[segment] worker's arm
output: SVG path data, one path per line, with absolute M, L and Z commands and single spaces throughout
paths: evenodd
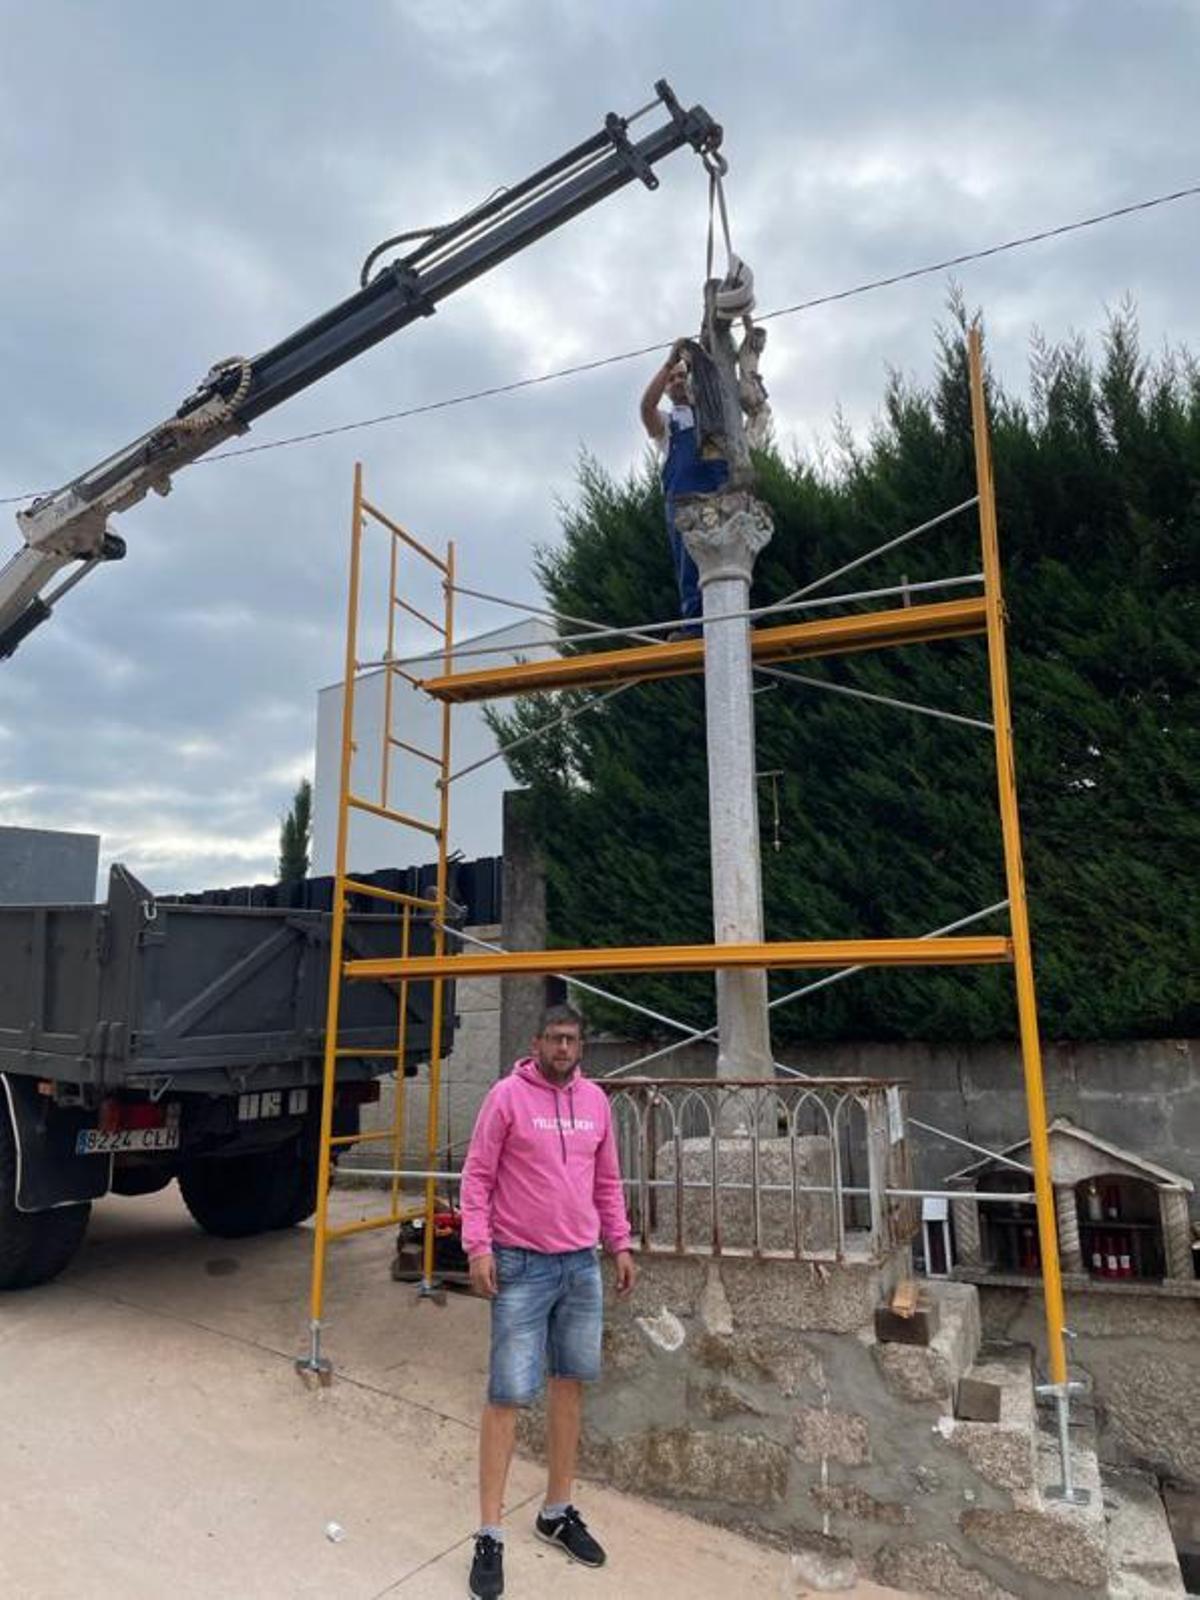
M 667 386 L 671 370 L 678 360 L 680 346 L 678 340 L 672 347 L 665 361 L 652 378 L 643 395 L 640 404 L 640 414 L 643 425 L 651 438 L 656 441 L 661 440 L 666 433 L 666 424 L 659 407 Z
M 462 1245 L 470 1260 L 472 1285 L 479 1294 L 494 1295 L 496 1287 L 492 1249 L 492 1198 L 500 1161 L 511 1119 L 500 1083 L 489 1092 L 480 1109 L 472 1135 L 461 1178 Z

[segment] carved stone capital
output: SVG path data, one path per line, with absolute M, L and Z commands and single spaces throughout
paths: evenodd
M 748 490 L 735 488 L 709 494 L 678 497 L 675 511 L 676 525 L 698 567 L 702 586 L 717 579 L 734 578 L 749 581 L 755 560 L 773 535 L 773 519 L 767 506 Z

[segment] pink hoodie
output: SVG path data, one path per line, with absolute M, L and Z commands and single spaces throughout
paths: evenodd
M 629 1247 L 630 1235 L 607 1095 L 577 1069 L 562 1086 L 553 1084 L 543 1075 L 535 1059 L 525 1058 L 491 1088 L 479 1112 L 462 1174 L 463 1243 L 469 1257 L 490 1253 L 494 1242 L 551 1254 L 594 1247 L 599 1239 L 612 1254 Z

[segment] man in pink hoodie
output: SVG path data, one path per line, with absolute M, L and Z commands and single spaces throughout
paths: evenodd
M 492 1087 L 480 1109 L 462 1175 L 463 1240 L 475 1292 L 493 1301 L 489 1386 L 481 1427 L 480 1468 L 481 1525 L 476 1540 L 469 1592 L 478 1600 L 497 1600 L 504 1593 L 502 1501 L 514 1446 L 517 1410 L 536 1400 L 549 1370 L 547 1432 L 548 1486 L 545 1503 L 535 1522 L 535 1535 L 583 1565 L 600 1566 L 606 1555 L 570 1501 L 581 1425 L 583 1383 L 599 1377 L 602 1324 L 602 1290 L 597 1243 L 615 1257 L 616 1292 L 623 1298 L 632 1292 L 636 1276 L 608 1097 L 581 1073 L 582 1017 L 573 1007 L 561 1004 L 545 1011 L 533 1051 Z

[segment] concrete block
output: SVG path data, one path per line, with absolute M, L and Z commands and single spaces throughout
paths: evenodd
M 475 977 L 458 980 L 456 987 L 456 1010 L 464 1014 L 493 1011 L 498 1013 L 501 1001 L 501 979 L 497 977 Z M 481 934 L 477 937 L 491 938 L 493 942 L 499 942 L 499 935 Z
M 759 1434 L 708 1432 L 681 1428 L 657 1429 L 613 1440 L 606 1446 L 607 1475 L 618 1488 L 652 1497 L 673 1497 L 725 1501 L 733 1505 L 763 1507 L 779 1503 L 786 1492 L 789 1460 L 788 1448 Z
M 704 1288 L 698 1307 L 700 1318 L 706 1332 L 713 1335 L 728 1336 L 733 1334 L 733 1316 L 720 1274 L 715 1264 L 710 1264 L 707 1271 Z
M 1155 1480 L 1141 1473 L 1109 1471 L 1102 1472 L 1109 1566 L 1109 1600 L 1167 1600 L 1185 1595 L 1185 1588 L 1167 1514 Z
M 605 1373 L 632 1373 L 644 1364 L 646 1354 L 646 1346 L 644 1338 L 637 1325 L 629 1322 L 616 1323 L 608 1319 L 604 1327 L 602 1337 L 602 1366 Z
M 967 1371 L 976 1359 L 982 1337 L 979 1292 L 974 1285 L 951 1282 L 929 1281 L 925 1286 L 925 1293 L 938 1304 L 941 1324 L 931 1347 L 942 1353 L 955 1380 Z
M 960 1517 L 961 1531 L 982 1550 L 1035 1577 L 1051 1583 L 1072 1583 L 1100 1598 L 1107 1593 L 1108 1554 L 1099 1469 L 1091 1430 L 1074 1429 L 1071 1438 L 1073 1480 L 1090 1494 L 1087 1505 L 1069 1505 L 1049 1497 L 1047 1491 L 1062 1480 L 1056 1437 L 1037 1435 L 1036 1484 L 1033 1492 L 1016 1493 L 1011 1511 L 978 1507 L 965 1510 Z M 981 1424 L 962 1424 L 964 1428 L 988 1426 Z
M 886 1305 L 875 1308 L 874 1325 L 876 1339 L 883 1343 L 894 1343 L 913 1346 L 928 1347 L 939 1327 L 939 1313 L 937 1304 L 927 1299 L 916 1307 L 910 1315 L 905 1316 Z
M 835 1516 L 845 1516 L 853 1522 L 871 1522 L 891 1526 L 908 1526 L 914 1522 L 913 1507 L 894 1501 L 880 1501 L 857 1486 L 843 1483 L 823 1487 L 814 1485 L 809 1494 L 820 1510 Z
M 1106 1592 L 1107 1566 L 1103 1537 L 1097 1537 L 1094 1529 L 1082 1523 L 1067 1524 L 1044 1514 L 1021 1510 L 1005 1511 L 979 1508 L 966 1510 L 960 1518 L 963 1533 L 984 1552 L 1022 1571 L 1052 1583 L 1072 1583 L 1100 1598 Z
M 858 1575 L 855 1561 L 847 1551 L 834 1547 L 831 1540 L 827 1546 L 795 1551 L 791 1554 L 783 1591 L 786 1596 L 800 1597 L 815 1592 L 844 1592 L 855 1587 Z
M 687 1403 L 691 1413 L 698 1414 L 711 1421 L 723 1422 L 736 1417 L 762 1417 L 768 1414 L 767 1410 L 749 1394 L 734 1384 L 717 1382 L 713 1383 L 688 1384 Z
M 709 1263 L 701 1258 L 641 1252 L 638 1257 L 640 1275 L 636 1299 L 640 1306 L 666 1305 L 678 1316 L 689 1317 L 695 1315 L 708 1278 Z M 631 1307 L 626 1304 L 610 1308 L 610 1316 L 633 1315 Z
M 721 1260 L 721 1275 L 733 1311 L 735 1329 L 779 1328 L 804 1331 L 852 1332 L 870 1322 L 874 1308 L 890 1287 L 887 1269 L 849 1263 L 834 1267 L 823 1264 L 769 1260 L 759 1262 L 731 1257 Z
M 869 1425 L 866 1418 L 856 1414 L 819 1408 L 798 1408 L 793 1415 L 793 1422 L 796 1453 L 801 1460 L 810 1463 L 829 1461 L 848 1466 L 863 1466 L 871 1460 Z
M 1106 1384 L 1102 1396 L 1108 1432 L 1119 1440 L 1127 1456 L 1138 1463 L 1192 1483 L 1200 1482 L 1200 1386 L 1197 1382 L 1197 1358 L 1194 1353 L 1164 1349 L 1155 1336 L 1155 1343 L 1122 1352 L 1118 1381 Z
M 1000 1417 L 996 1423 L 947 1419 L 940 1429 L 948 1442 L 965 1456 L 979 1476 L 997 1487 L 1011 1491 L 1032 1489 L 1036 1481 L 1036 1423 L 1029 1351 L 1023 1351 L 975 1364 L 969 1376 L 1000 1391 Z
M 804 1393 L 823 1390 L 824 1380 L 819 1354 L 807 1345 L 784 1332 L 752 1330 L 723 1335 L 703 1333 L 693 1338 L 690 1347 L 691 1358 L 707 1370 L 737 1379 L 740 1383 L 772 1384 L 784 1398 L 794 1398 Z
M 1189 1179 L 1200 1188 L 1200 1081 L 1189 1084 L 1187 1090 L 1171 1097 L 1166 1103 L 1168 1110 L 1168 1127 L 1164 1144 L 1158 1147 L 1146 1146 L 1139 1140 L 1139 1147 L 1145 1149 L 1156 1159 Z
M 876 1343 L 871 1350 L 881 1376 L 891 1392 L 903 1400 L 948 1405 L 953 1391 L 953 1379 L 950 1367 L 943 1353 L 936 1349 L 892 1343 Z
M 874 1564 L 874 1577 L 881 1583 L 908 1593 L 951 1597 L 955 1600 L 1020 1600 L 1012 1591 L 1001 1587 L 985 1574 L 967 1565 L 948 1544 L 941 1540 L 922 1543 L 888 1545 L 878 1550 Z
M 958 1382 L 955 1400 L 955 1417 L 960 1420 L 981 1423 L 999 1423 L 1001 1416 L 1001 1386 L 977 1377 L 964 1377 Z
M 794 1249 L 797 1219 L 802 1249 L 827 1251 L 833 1243 L 833 1203 L 830 1194 L 798 1194 L 794 1218 L 791 1191 L 793 1142 L 795 1146 L 797 1188 L 831 1186 L 832 1160 L 829 1139 L 806 1135 L 793 1141 L 772 1137 L 758 1141 L 759 1183 L 786 1187 L 760 1193 L 758 1211 L 760 1248 L 780 1251 Z M 749 1248 L 755 1244 L 755 1220 L 751 1184 L 753 1151 L 750 1138 L 722 1137 L 717 1144 L 717 1223 L 723 1248 Z M 687 1186 L 682 1203 L 683 1240 L 688 1248 L 709 1248 L 713 1240 L 713 1147 L 708 1137 L 684 1138 L 680 1143 L 681 1172 Z M 656 1242 L 671 1245 L 677 1236 L 677 1199 L 673 1189 L 659 1189 Z M 656 1174 L 660 1181 L 675 1178 L 677 1157 L 675 1143 L 665 1143 L 657 1151 Z
M 1019 1047 L 1015 1043 L 1004 1042 L 993 1044 L 977 1044 L 962 1054 L 960 1080 L 965 1100 L 970 1100 L 1022 1091 L 1023 1079 Z
M 1111 1096 L 1126 1099 L 1131 1096 L 1159 1097 L 1186 1094 L 1200 1078 L 1200 1060 L 1190 1041 L 1156 1040 L 1130 1040 L 1117 1043 L 1095 1042 L 1075 1054 L 1075 1074 L 1080 1093 L 1086 1097 Z

